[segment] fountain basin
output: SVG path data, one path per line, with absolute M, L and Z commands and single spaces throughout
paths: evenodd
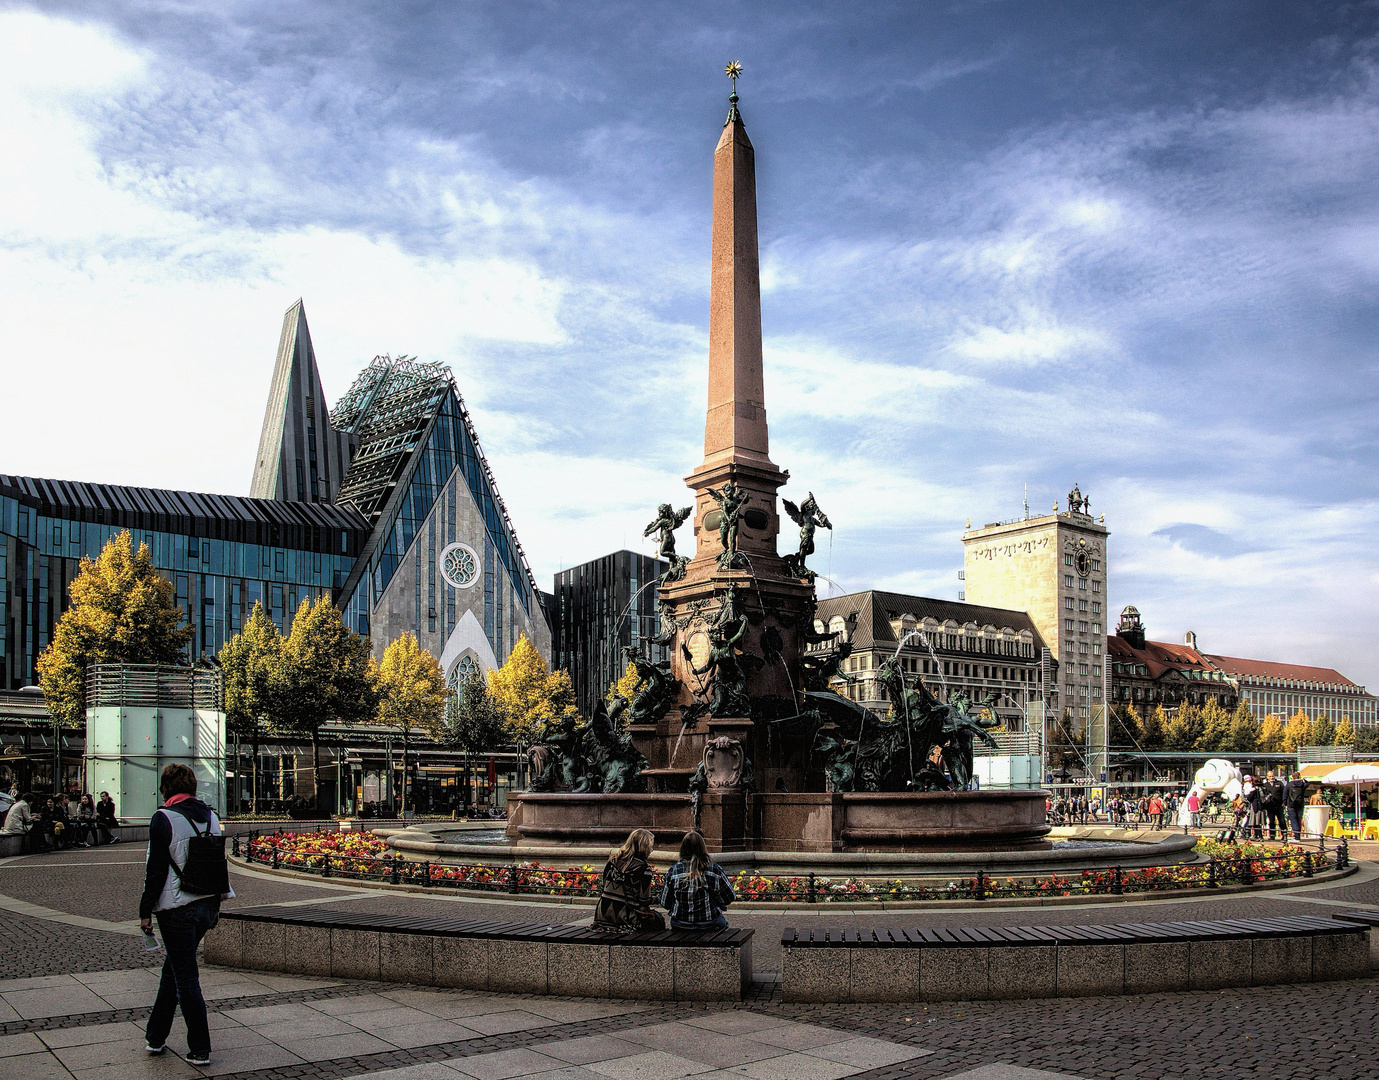
M 974 852 L 1047 850 L 1049 826 L 1045 822 L 1045 791 L 1016 789 L 965 792 L 829 793 L 709 791 L 702 798 L 700 828 L 711 850 L 722 852 Z M 689 798 L 676 794 L 583 794 L 527 792 L 510 794 L 507 835 L 516 845 L 533 844 L 545 847 L 615 845 L 636 827 L 654 831 L 658 848 L 674 847 L 694 825 Z

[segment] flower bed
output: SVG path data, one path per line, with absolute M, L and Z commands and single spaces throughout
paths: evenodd
M 801 903 L 910 902 L 963 899 L 1067 897 L 1220 887 L 1305 876 L 1348 864 L 1345 846 L 1326 854 L 1289 846 L 1267 848 L 1258 844 L 1227 845 L 1200 840 L 1198 849 L 1209 856 L 1208 862 L 1124 869 L 1117 867 L 1060 874 L 994 877 L 982 873 L 938 883 L 900 879 L 833 878 L 815 875 L 773 877 L 742 870 L 732 880 L 740 903 L 789 902 Z M 560 869 L 534 862 L 511 865 L 438 863 L 406 860 L 390 852 L 384 840 L 365 832 L 280 833 L 250 835 L 242 849 L 236 837 L 234 849 L 252 862 L 333 876 L 408 884 L 554 896 L 591 897 L 598 895 L 601 873 L 593 865 Z M 653 895 L 659 895 L 663 875 L 653 878 Z

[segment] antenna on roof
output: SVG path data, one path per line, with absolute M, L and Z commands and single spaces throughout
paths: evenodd
M 1028 485 L 1026 481 L 1024 485 L 1024 495 L 1023 518 L 1025 520 L 1029 520 L 1030 514 L 1028 499 Z

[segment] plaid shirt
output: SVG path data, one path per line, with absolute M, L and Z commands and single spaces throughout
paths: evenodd
M 660 905 L 666 909 L 671 919 L 685 925 L 709 925 L 734 901 L 735 895 L 730 881 L 722 867 L 711 861 L 706 871 L 697 881 L 690 878 L 688 862 L 677 862 L 666 872 Z

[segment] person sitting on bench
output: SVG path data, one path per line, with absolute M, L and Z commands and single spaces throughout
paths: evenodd
M 730 880 L 721 866 L 710 860 L 702 835 L 691 830 L 684 837 L 680 846 L 679 859 L 666 873 L 662 893 L 661 904 L 669 913 L 672 930 L 704 930 L 725 928 L 729 925 L 723 912 L 736 899 Z

